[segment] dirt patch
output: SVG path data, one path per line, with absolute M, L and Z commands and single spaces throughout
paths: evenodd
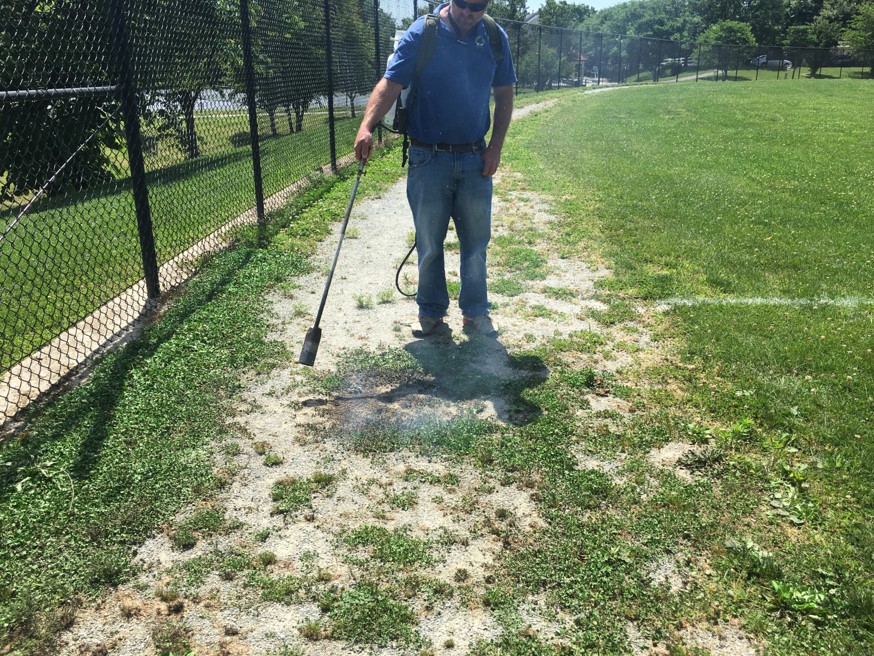
M 647 458 L 649 462 L 658 467 L 670 469 L 682 480 L 686 482 L 691 482 L 695 479 L 691 471 L 681 465 L 683 458 L 701 451 L 703 447 L 687 443 L 674 441 L 669 443 L 658 449 L 654 449 L 647 454 Z
M 705 649 L 713 656 L 755 656 L 761 652 L 752 640 L 746 636 L 739 627 L 730 624 L 717 627 L 689 627 L 683 631 L 682 636 L 685 642 L 690 645 Z
M 757 644 L 753 641 L 734 623 L 730 623 L 716 627 L 711 626 L 701 627 L 687 627 L 680 632 L 679 638 L 686 648 L 693 648 L 705 651 L 712 656 L 756 656 L 762 652 Z M 654 642 L 646 638 L 633 623 L 628 623 L 625 628 L 632 651 L 633 656 L 668 656 L 676 651 L 667 646 L 664 642 Z
M 679 558 L 673 555 L 666 555 L 651 563 L 647 569 L 646 573 L 652 585 L 659 587 L 667 587 L 672 593 L 676 593 L 684 589 L 686 585 L 687 574 L 684 570 Z

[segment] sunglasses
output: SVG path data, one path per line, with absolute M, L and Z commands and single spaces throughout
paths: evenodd
M 489 3 L 487 2 L 477 3 L 467 2 L 464 0 L 451 0 L 458 8 L 462 9 L 469 9 L 473 12 L 480 12 L 485 11 Z

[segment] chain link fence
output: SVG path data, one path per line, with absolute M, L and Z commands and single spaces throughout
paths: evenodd
M 5 21 L 0 40 L 0 419 L 7 420 L 150 312 L 156 298 L 191 275 L 201 255 L 224 244 L 226 231 L 245 222 L 263 224 L 271 210 L 315 174 L 329 171 L 351 159 L 352 145 L 370 89 L 383 72 L 396 33 L 430 5 L 415 0 L 57 0 L 50 3 L 0 0 Z M 720 47 L 598 34 L 499 20 L 508 34 L 517 69 L 519 93 L 598 84 L 717 79 L 802 78 L 802 72 L 821 77 L 870 77 L 871 58 L 860 59 L 843 50 Z
M 768 46 L 734 46 L 685 43 L 660 39 L 593 33 L 499 19 L 510 39 L 518 80 L 517 93 L 604 84 L 621 84 L 717 80 L 813 79 L 870 78 L 874 52 L 855 54 L 845 48 L 811 48 Z

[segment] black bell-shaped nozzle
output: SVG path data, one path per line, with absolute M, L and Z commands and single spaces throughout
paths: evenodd
M 309 366 L 313 366 L 316 358 L 322 334 L 321 328 L 313 327 L 307 331 L 298 362 L 303 365 Z

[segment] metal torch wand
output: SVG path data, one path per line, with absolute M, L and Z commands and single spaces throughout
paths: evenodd
M 341 227 L 339 239 L 330 271 L 327 278 L 318 311 L 316 315 L 313 327 L 307 331 L 298 362 L 307 366 L 313 366 L 318 350 L 321 339 L 322 332 L 319 326 L 338 259 L 360 180 L 363 173 L 366 160 L 361 159 L 349 201 Z

